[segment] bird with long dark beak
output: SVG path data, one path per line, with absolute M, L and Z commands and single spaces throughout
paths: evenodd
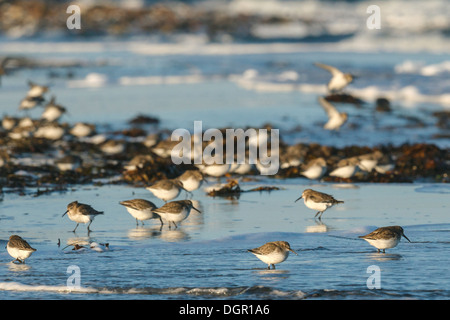
M 297 255 L 299 254 L 291 248 L 289 243 L 285 241 L 275 241 L 273 242 L 269 242 L 257 248 L 247 250 L 255 255 L 255 256 L 268 265 L 268 269 L 272 268 L 275 269 L 275 265 L 282 262 L 286 260 L 289 255 L 289 252 L 292 252 Z
M 344 201 L 337 200 L 332 196 L 321 192 L 315 191 L 311 189 L 305 189 L 302 194 L 295 202 L 301 199 L 304 199 L 304 204 L 309 208 L 314 210 L 318 210 L 315 216 L 316 218 L 319 214 L 319 220 L 321 220 L 321 217 L 324 211 L 333 206 L 340 203 L 344 203 Z
M 61 216 L 63 217 L 68 214 L 69 219 L 78 223 L 73 231 L 75 232 L 80 222 L 84 224 L 89 223 L 87 227 L 88 232 L 90 232 L 90 226 L 92 222 L 96 216 L 105 213 L 95 210 L 91 206 L 86 204 L 78 203 L 78 201 L 75 201 L 68 204 L 66 212 Z
M 189 215 L 191 210 L 193 209 L 201 214 L 201 211 L 194 207 L 191 200 L 180 200 L 178 201 L 168 202 L 161 207 L 151 211 L 161 216 L 163 220 L 169 221 L 169 229 L 170 227 L 170 223 L 174 224 L 176 229 L 177 227 L 176 222 L 180 222 L 186 219 Z M 161 219 L 161 227 L 162 229 L 163 223 Z
M 398 226 L 390 226 L 386 227 L 382 227 L 375 230 L 368 234 L 363 236 L 358 236 L 368 242 L 368 243 L 377 248 L 378 252 L 381 252 L 381 249 L 385 254 L 385 249 L 393 248 L 397 246 L 402 236 L 409 242 L 411 242 L 406 236 L 402 227 Z

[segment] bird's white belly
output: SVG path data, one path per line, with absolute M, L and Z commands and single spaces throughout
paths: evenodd
M 288 256 L 289 252 L 274 252 L 276 253 L 272 253 L 265 255 L 260 255 L 256 254 L 256 255 L 259 259 L 267 264 L 275 264 L 280 263 L 286 260 Z
M 183 220 L 187 218 L 190 212 L 191 211 L 187 209 L 183 209 L 180 213 L 166 213 L 162 214 L 163 219 L 169 221 L 178 222 Z
M 12 248 L 9 246 L 7 246 L 7 250 L 10 255 L 14 258 L 18 259 L 23 260 L 27 259 L 32 253 L 34 251 L 28 250 L 23 250 L 16 248 Z
M 390 239 L 376 239 L 378 240 L 370 239 L 365 239 L 367 242 L 378 249 L 382 249 L 380 250 L 396 247 L 400 240 L 399 238 L 394 238 Z
M 339 128 L 345 123 L 345 119 L 342 117 L 339 116 L 335 116 L 331 118 L 330 119 L 324 126 L 324 129 L 330 130 L 334 130 Z
M 325 173 L 326 172 L 326 168 L 321 166 L 313 166 L 308 169 L 302 172 L 302 176 L 303 175 L 309 179 L 318 179 L 322 177 Z
M 69 216 L 70 220 L 71 220 L 78 223 L 84 223 L 84 224 L 88 223 L 93 220 L 95 216 L 88 215 L 76 214 L 70 214 L 69 212 Z
M 150 208 L 143 210 L 138 210 L 131 208 L 127 208 L 128 212 L 136 219 L 141 220 L 147 220 L 153 218 L 154 218 L 155 214 L 150 210 Z
M 202 171 L 202 172 L 208 175 L 216 177 L 220 177 L 224 175 L 228 172 L 230 168 L 230 164 L 216 164 L 218 165 L 214 165 L 206 166 Z
M 199 188 L 200 187 L 201 181 L 194 178 L 190 178 L 186 180 L 184 180 L 182 181 L 183 185 L 183 188 L 188 191 L 193 191 Z
M 378 160 L 361 160 L 359 165 L 362 170 L 370 172 L 375 168 L 378 162 Z
M 169 190 L 155 189 L 149 189 L 155 196 L 166 201 L 171 200 L 177 197 L 180 192 L 180 189 L 176 188 L 173 188 Z
M 335 90 L 339 91 L 343 89 L 343 88 L 347 86 L 348 82 L 345 78 L 343 74 L 341 74 L 333 76 L 328 85 L 329 90 Z
M 334 170 L 330 173 L 330 176 L 334 176 L 342 178 L 349 178 L 354 175 L 354 174 L 356 171 L 356 166 L 352 165 L 348 166 L 346 166 L 338 168 Z
M 243 164 L 239 164 L 239 165 L 234 171 L 235 173 L 240 174 L 245 174 L 249 172 L 252 168 L 252 165 L 247 163 L 241 163 Z
M 318 203 L 310 200 L 304 201 L 304 202 L 307 207 L 314 210 L 321 211 L 321 212 L 326 210 L 331 205 L 327 203 Z

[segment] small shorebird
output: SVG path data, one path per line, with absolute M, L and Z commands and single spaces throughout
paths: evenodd
M 107 141 L 100 145 L 100 149 L 104 154 L 109 155 L 116 155 L 125 151 L 125 145 L 122 141 L 114 140 L 107 140 Z
M 268 264 L 268 270 L 272 266 L 275 270 L 275 265 L 282 262 L 286 260 L 289 255 L 289 251 L 299 255 L 291 248 L 289 243 L 285 241 L 276 241 L 274 242 L 269 242 L 257 248 L 247 250 L 252 253 L 259 259 L 264 263 Z
M 358 169 L 359 161 L 357 157 L 350 157 L 352 158 L 348 158 L 340 160 L 337 164 L 337 166 L 334 170 L 329 173 L 329 176 L 332 176 L 346 179 L 350 178 L 356 173 Z
M 376 248 L 379 253 L 382 250 L 384 254 L 386 249 L 393 248 L 397 246 L 402 236 L 410 242 L 411 242 L 405 235 L 402 227 L 398 226 L 390 226 L 384 227 L 379 228 L 368 234 L 363 236 L 358 236 L 366 241 L 370 244 Z
M 347 122 L 348 118 L 348 114 L 344 112 L 339 112 L 333 104 L 332 104 L 324 98 L 319 96 L 318 100 L 320 104 L 323 108 L 327 114 L 329 119 L 327 123 L 323 126 L 324 129 L 329 130 L 339 130 L 341 126 L 345 124 Z
M 144 225 L 144 220 L 155 219 L 161 219 L 161 217 L 157 214 L 151 211 L 157 208 L 155 204 L 149 201 L 142 199 L 134 199 L 132 200 L 127 200 L 119 202 L 121 205 L 125 206 L 127 210 L 136 220 L 136 225 L 138 225 L 138 221 L 141 221 L 142 225 Z
M 184 189 L 182 182 L 176 179 L 163 179 L 165 180 L 160 180 L 150 186 L 145 188 L 154 194 L 153 195 L 162 200 L 166 202 L 173 199 L 177 197 L 182 189 Z
M 189 215 L 191 210 L 193 209 L 200 213 L 202 213 L 198 209 L 194 207 L 191 200 L 181 200 L 169 202 L 165 204 L 161 207 L 153 210 L 153 212 L 159 215 L 163 219 L 169 222 L 169 229 L 171 221 L 175 226 L 177 228 L 176 222 L 184 221 Z M 163 223 L 161 219 L 161 227 L 162 229 Z
M 90 224 L 86 227 L 89 233 L 91 231 L 89 227 L 94 219 L 97 215 L 103 214 L 103 212 L 98 211 L 94 209 L 89 205 L 80 203 L 77 201 L 73 201 L 67 205 L 67 209 L 63 216 L 68 213 L 69 219 L 78 223 L 73 231 L 75 232 L 80 222 L 85 224 L 88 223 Z
M 331 73 L 332 77 L 328 83 L 327 86 L 328 90 L 333 93 L 339 92 L 343 90 L 347 85 L 353 82 L 353 81 L 356 77 L 353 75 L 349 73 L 345 73 L 338 69 L 332 66 L 327 65 L 320 63 L 315 63 L 315 65 Z
M 59 159 L 55 160 L 55 164 L 58 168 L 59 170 L 64 171 L 74 171 L 81 167 L 83 162 L 82 158 L 76 155 L 67 155 Z
M 4 130 L 8 131 L 14 128 L 18 122 L 19 120 L 20 119 L 10 116 L 4 116 L 2 119 L 2 126 Z
M 151 147 L 151 151 L 157 155 L 163 158 L 167 158 L 171 156 L 172 150 L 175 146 L 179 144 L 179 141 L 172 141 L 169 139 L 165 139 L 167 140 L 162 140 L 160 141 L 155 145 Z
M 27 93 L 27 97 L 34 98 L 42 97 L 44 93 L 46 93 L 50 87 L 37 84 L 31 81 L 28 81 L 28 84 L 30 88 L 28 92 Z
M 333 196 L 310 189 L 305 189 L 302 194 L 295 202 L 303 198 L 304 200 L 304 204 L 309 208 L 314 210 L 318 210 L 315 216 L 316 218 L 319 214 L 319 220 L 321 220 L 321 217 L 324 211 L 333 206 L 340 203 L 344 203 L 344 201 L 336 200 Z
M 139 154 L 135 156 L 126 164 L 124 166 L 125 171 L 132 171 L 144 168 L 145 164 L 151 164 L 154 160 L 153 156 L 149 154 Z
M 38 105 L 39 105 L 45 100 L 41 97 L 28 97 L 28 96 L 21 100 L 21 101 L 19 105 L 19 110 L 28 110 L 32 109 Z
M 300 172 L 300 174 L 312 180 L 319 179 L 326 173 L 327 169 L 327 167 L 325 159 L 321 157 L 309 161 L 305 166 L 302 167 L 303 171 Z
M 21 263 L 25 263 L 25 259 L 27 259 L 32 253 L 36 251 L 36 249 L 32 248 L 28 243 L 19 236 L 17 235 L 12 235 L 10 237 L 6 247 L 9 254 L 14 258 L 16 259 L 11 262 L 19 261 L 17 262 Z
M 373 152 L 368 154 L 364 154 L 357 157 L 359 161 L 358 165 L 360 169 L 364 171 L 371 172 L 377 165 L 380 159 L 382 159 L 384 155 L 381 151 L 377 150 Z
M 94 133 L 95 131 L 95 126 L 92 124 L 88 124 L 80 122 L 78 122 L 69 130 L 70 134 L 75 136 L 79 138 L 84 137 L 86 137 Z
M 228 173 L 232 165 L 224 163 L 226 164 L 218 164 L 204 165 L 200 165 L 198 166 L 202 173 L 205 174 L 209 176 L 216 177 L 218 178 L 223 176 L 227 173 Z
M 178 180 L 182 182 L 183 187 L 186 191 L 191 192 L 199 188 L 203 182 L 204 178 L 202 174 L 199 170 L 187 170 L 177 178 Z
M 50 140 L 57 140 L 61 139 L 65 132 L 65 130 L 63 126 L 55 122 L 49 122 L 45 124 L 44 123 L 41 127 L 40 125 L 33 134 L 34 137 L 39 138 L 44 138 Z
M 58 120 L 65 112 L 66 114 L 66 110 L 63 106 L 56 104 L 54 96 L 50 101 L 45 107 L 44 111 L 41 116 L 41 119 L 47 120 L 48 122 L 52 122 Z

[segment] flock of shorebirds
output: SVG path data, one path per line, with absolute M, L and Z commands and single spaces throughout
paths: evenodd
M 177 229 L 177 223 L 187 219 L 192 209 L 200 212 L 193 204 L 192 200 L 183 200 L 173 201 L 183 190 L 190 194 L 201 186 L 205 175 L 220 177 L 230 170 L 230 165 L 218 165 L 214 166 L 199 166 L 198 170 L 188 170 L 175 179 L 167 179 L 161 180 L 146 188 L 156 197 L 162 200 L 166 203 L 158 208 L 153 202 L 143 199 L 133 199 L 119 202 L 136 220 L 137 225 L 151 219 L 160 219 L 162 229 L 164 220 Z M 390 226 L 380 228 L 366 235 L 360 237 L 378 249 L 378 253 L 397 246 L 402 236 L 409 240 L 404 234 L 401 226 Z M 286 241 L 277 241 L 264 244 L 260 247 L 248 250 L 271 268 L 287 259 L 290 251 L 297 254 Z M 344 178 L 352 176 L 358 167 L 368 171 L 376 168 L 379 161 L 384 155 L 377 151 L 370 154 L 348 159 L 344 159 L 338 164 L 338 168 L 331 172 L 330 175 Z M 317 211 L 315 218 L 321 219 L 322 215 L 327 209 L 344 202 L 330 195 L 307 188 L 296 201 L 303 199 L 306 207 Z M 90 232 L 90 226 L 96 216 L 104 214 L 89 205 L 74 201 L 68 204 L 63 216 L 67 215 L 69 219 L 76 223 L 75 232 L 81 222 L 87 225 L 87 231 Z M 16 260 L 12 261 L 22 263 L 36 250 L 18 235 L 11 235 L 6 247 L 9 254 Z M 339 92 L 354 80 L 354 76 L 343 72 L 333 67 L 322 64 L 315 64 L 318 66 L 329 71 L 332 75 L 328 88 L 330 92 Z M 43 102 L 43 94 L 48 91 L 48 87 L 29 82 L 30 88 L 26 96 L 21 102 L 19 108 L 21 110 L 29 110 Z M 319 101 L 326 111 L 330 119 L 323 128 L 330 130 L 338 130 L 347 120 L 347 114 L 338 112 L 334 106 L 323 97 L 319 97 Z M 324 158 L 318 158 L 307 164 L 301 174 L 310 179 L 318 179 L 323 176 L 327 169 Z M 66 112 L 65 108 L 55 103 L 54 97 L 46 107 L 41 117 L 49 122 L 55 121 Z

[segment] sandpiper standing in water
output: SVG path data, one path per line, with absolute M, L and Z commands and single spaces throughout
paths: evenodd
M 202 174 L 199 170 L 187 170 L 177 178 L 178 180 L 182 182 L 183 187 L 187 192 L 191 192 L 199 188 L 203 182 L 204 178 Z
M 157 209 L 156 205 L 152 202 L 148 201 L 144 199 L 134 199 L 132 200 L 127 200 L 119 202 L 121 205 L 125 206 L 127 210 L 136 220 L 136 225 L 138 225 L 138 221 L 141 221 L 142 225 L 144 225 L 144 220 L 155 219 L 162 219 L 158 214 L 152 212 L 152 210 Z
M 333 206 L 340 203 L 344 203 L 344 201 L 337 200 L 332 196 L 321 192 L 315 191 L 311 189 L 305 189 L 302 194 L 295 202 L 303 198 L 304 199 L 304 203 L 308 208 L 319 211 L 315 214 L 315 219 L 319 214 L 319 220 L 321 220 L 321 217 L 324 211 Z
M 77 201 L 73 201 L 67 205 L 67 210 L 62 216 L 63 218 L 65 214 L 68 214 L 70 220 L 78 223 L 73 231 L 75 232 L 80 222 L 85 224 L 89 223 L 87 227 L 88 232 L 90 232 L 90 226 L 92 222 L 97 215 L 104 214 L 103 212 L 98 211 L 94 209 L 89 205 L 80 203 Z
M 398 226 L 388 226 L 379 228 L 368 234 L 363 236 L 358 236 L 366 241 L 370 244 L 376 248 L 379 253 L 382 250 L 384 254 L 386 249 L 393 248 L 397 246 L 402 236 L 410 242 L 411 242 L 405 235 L 402 227 Z
M 177 197 L 182 189 L 184 189 L 182 182 L 177 179 L 163 179 L 165 180 L 160 180 L 150 186 L 145 188 L 154 194 L 153 195 L 162 200 L 166 202 L 173 199 Z
M 268 265 L 268 269 L 272 268 L 275 269 L 275 265 L 284 261 L 288 258 L 290 251 L 298 255 L 295 251 L 291 248 L 289 243 L 285 241 L 276 241 L 274 242 L 269 242 L 257 248 L 247 250 L 252 253 L 263 262 Z
M 25 263 L 25 259 L 27 259 L 32 253 L 36 251 L 37 250 L 33 248 L 28 244 L 29 243 L 20 237 L 21 236 L 15 235 L 10 236 L 10 237 L 6 247 L 7 248 L 7 252 L 14 258 L 16 259 L 11 262 L 19 261 L 17 262 L 21 263 Z
M 162 219 L 166 220 L 169 224 L 169 229 L 171 221 L 175 226 L 177 228 L 176 222 L 180 222 L 186 219 L 189 215 L 191 210 L 193 209 L 200 213 L 201 211 L 194 207 L 191 200 L 181 200 L 169 202 L 165 204 L 161 207 L 153 210 L 153 212 L 161 216 Z M 161 219 L 161 227 L 162 229 L 163 223 Z

